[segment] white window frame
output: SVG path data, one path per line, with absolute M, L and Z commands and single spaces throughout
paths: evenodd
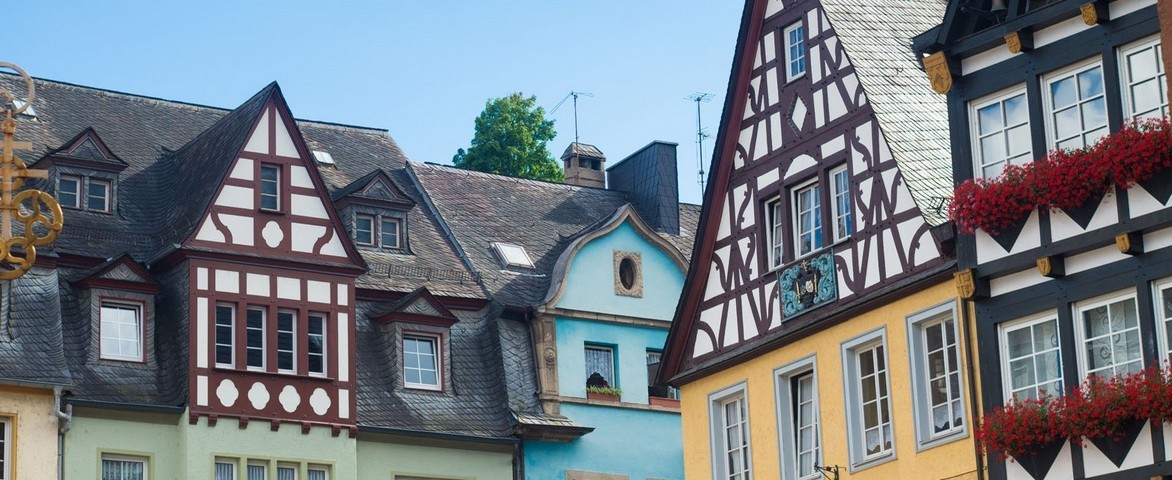
M 258 178 L 258 196 L 260 210 L 277 212 L 281 211 L 281 200 L 282 194 L 281 190 L 283 169 L 281 165 L 272 163 L 260 163 L 260 175 Z M 266 169 L 272 169 L 276 172 L 275 185 L 275 192 L 271 196 L 275 198 L 275 207 L 270 208 L 264 207 L 264 200 L 269 194 L 264 193 L 264 187 L 265 183 L 270 181 L 264 179 L 264 173 Z
M 113 187 L 113 181 L 106 179 L 99 179 L 88 176 L 85 189 L 85 210 L 103 213 L 110 213 Z M 91 189 L 94 184 L 104 185 L 105 189 L 105 195 L 101 198 L 103 202 L 102 207 L 98 209 L 91 208 L 90 203 L 90 198 L 99 198 L 92 195 Z
M 149 457 L 132 455 L 114 454 L 103 453 L 100 455 L 99 468 L 99 478 L 104 478 L 104 465 L 105 461 L 132 463 L 138 463 L 142 464 L 142 469 L 143 473 L 142 480 L 149 480 L 150 476 L 150 461 Z
M 768 265 L 770 270 L 776 269 L 781 267 L 783 263 L 784 253 L 784 225 L 788 217 L 784 209 L 784 205 L 780 196 L 777 196 L 765 202 L 765 214 L 764 216 L 767 220 L 766 242 Z
M 289 309 L 279 309 L 277 313 L 277 320 L 274 327 L 277 332 L 277 341 L 275 347 L 277 354 L 277 369 L 278 373 L 296 374 L 298 370 L 297 360 L 298 358 L 298 311 Z M 291 337 L 291 350 L 282 350 L 280 347 L 280 339 L 283 331 L 281 328 L 281 318 L 282 314 L 287 314 L 292 316 L 292 330 L 287 331 Z M 290 369 L 281 369 L 281 356 L 284 352 L 292 356 Z
M 316 312 L 310 312 L 308 315 L 307 336 L 307 342 L 306 346 L 307 354 L 307 371 L 310 376 L 327 376 L 329 371 L 328 364 L 329 356 L 328 358 L 329 347 L 328 343 L 329 337 L 328 332 L 329 320 L 329 315 L 324 313 Z M 311 342 L 309 340 L 313 335 L 309 330 L 309 326 L 316 322 L 320 322 L 321 326 L 321 362 L 322 372 L 317 372 L 313 371 L 311 365 L 308 361 L 308 357 L 314 354 L 309 350 Z
M 307 480 L 314 480 L 310 478 L 312 473 L 317 472 L 324 474 L 321 480 L 329 480 L 330 476 L 330 467 L 323 465 L 311 464 L 307 466 Z
M 1104 100 L 1104 118 L 1105 122 L 1101 128 L 1105 130 L 1104 137 L 1109 133 L 1110 126 L 1109 115 L 1111 98 L 1107 93 L 1105 72 L 1101 58 L 1097 56 L 1089 60 L 1077 63 L 1049 73 L 1043 77 L 1042 86 L 1043 103 L 1045 107 L 1045 117 L 1044 121 L 1047 134 L 1047 144 L 1049 148 L 1056 149 L 1061 141 L 1071 140 L 1075 137 L 1059 140 L 1054 116 L 1055 110 L 1051 93 L 1051 85 L 1057 82 L 1095 69 L 1099 70 L 1103 84 L 1101 96 Z M 1077 135 L 1084 147 L 1091 145 L 1093 141 L 1088 144 L 1085 137 L 1090 132 L 1099 128 L 1087 130 L 1081 123 L 1081 106 L 1096 98 L 1093 97 L 1089 100 L 1080 98 L 1072 107 L 1065 107 L 1079 109 L 1080 117 L 1080 133 Z M 1077 94 L 1081 97 L 1081 93 Z
M 966 381 L 964 370 L 963 335 L 954 300 L 907 316 L 908 351 L 911 374 L 917 448 L 920 451 L 967 437 L 967 407 L 965 403 Z M 931 401 L 931 373 L 928 369 L 927 329 L 951 321 L 953 326 L 953 345 L 956 354 L 948 358 L 948 343 L 943 344 L 946 363 L 950 362 L 955 371 L 945 371 L 947 393 L 945 403 L 950 407 L 959 401 L 959 412 L 954 412 L 949 416 L 950 421 L 960 417 L 961 423 L 941 432 L 935 432 L 933 410 L 936 406 Z M 952 392 L 952 384 L 946 379 L 953 374 L 958 375 L 957 390 Z
M 377 241 L 376 237 L 377 231 L 377 216 L 363 213 L 357 213 L 355 217 L 354 229 L 355 233 L 355 241 L 358 245 L 367 246 L 375 246 Z M 370 242 L 365 242 L 360 239 L 359 234 L 360 230 L 358 220 L 366 220 L 370 222 L 370 228 L 368 231 L 370 238 Z
M 245 352 L 245 360 L 244 364 L 246 370 L 255 371 L 265 371 L 268 365 L 267 361 L 268 341 L 267 337 L 268 323 L 268 308 L 260 306 L 247 306 L 245 309 L 244 323 L 245 333 L 245 342 L 244 346 Z M 257 311 L 261 312 L 260 330 L 261 332 L 261 347 L 252 347 L 248 340 L 248 336 L 249 330 L 253 330 L 248 323 L 248 313 L 252 311 Z M 248 357 L 249 351 L 259 348 L 261 355 L 261 366 L 254 366 L 249 364 Z
M 1086 348 L 1088 340 L 1083 315 L 1086 311 L 1116 303 L 1128 301 L 1135 307 L 1136 323 L 1134 327 L 1125 328 L 1119 332 L 1109 333 L 1106 338 L 1110 341 L 1116 335 L 1121 335 L 1133 329 L 1139 342 L 1140 357 L 1138 361 L 1139 365 L 1137 371 L 1143 370 L 1146 366 L 1142 348 L 1143 336 L 1140 327 L 1142 321 L 1136 292 L 1132 289 L 1104 295 L 1078 302 L 1073 305 L 1073 321 L 1075 328 L 1077 345 L 1076 349 L 1080 378 L 1087 378 L 1091 373 L 1089 369 L 1089 362 L 1086 356 Z M 1118 370 L 1119 365 L 1112 357 L 1111 374 L 1123 373 Z M 1098 369 L 1105 372 L 1107 367 Z M 1108 306 L 1108 316 L 1111 310 Z
M 1001 368 L 1003 402 L 1008 404 L 1014 401 L 1014 394 L 1012 382 L 1011 360 L 1008 356 L 1009 352 L 1008 333 L 1025 328 L 1031 328 L 1036 325 L 1054 320 L 1056 327 L 1056 336 L 1058 345 L 1047 349 L 1047 351 L 1056 351 L 1058 355 L 1059 370 L 1060 376 L 1057 380 L 1061 384 L 1061 389 L 1065 390 L 1068 381 L 1062 367 L 1062 358 L 1063 354 L 1061 337 L 1062 331 L 1062 323 L 1059 319 L 1056 311 L 1052 310 L 1043 313 L 1003 323 L 998 326 L 998 332 L 999 348 L 998 355 Z M 1035 380 L 1031 388 L 1036 391 L 1042 383 L 1037 382 L 1036 374 L 1037 370 L 1035 361 Z M 1047 392 L 1053 396 L 1060 396 L 1065 392 Z M 1031 357 L 1036 357 L 1038 352 L 1031 353 Z
M 267 480 L 268 476 L 269 462 L 265 461 L 257 461 L 251 460 L 246 462 L 245 467 L 245 480 Z M 261 467 L 263 468 L 261 477 L 258 479 L 252 478 L 251 471 L 252 467 Z
M 717 480 L 752 480 L 753 474 L 752 464 L 753 460 L 751 440 L 751 419 L 748 405 L 747 386 L 745 381 L 713 393 L 709 395 L 709 431 L 712 465 L 712 479 Z M 743 402 L 742 415 L 743 419 L 742 423 L 744 444 L 737 449 L 744 448 L 747 460 L 744 472 L 738 472 L 738 476 L 730 476 L 727 463 L 729 448 L 727 444 L 726 425 L 723 407 L 731 402 Z
M 213 468 L 213 474 L 214 480 L 236 480 L 238 477 L 238 468 L 239 460 L 219 457 L 214 459 Z M 220 465 L 225 465 L 231 467 L 231 477 L 227 479 L 221 479 L 216 477 L 216 467 Z
M 131 301 L 108 299 L 102 299 L 99 303 L 99 327 L 100 333 L 99 343 L 100 359 L 137 362 L 144 362 L 145 325 L 144 327 L 144 304 Z M 137 350 L 134 354 L 126 355 L 121 353 L 109 352 L 103 347 L 109 329 L 105 319 L 104 312 L 107 307 L 114 309 L 126 309 L 134 311 L 136 319 L 135 332 L 137 339 Z M 120 342 L 127 340 L 118 336 L 116 340 Z
M 813 393 L 813 408 L 814 422 L 813 426 L 814 452 L 814 465 L 822 465 L 822 447 L 820 409 L 821 404 L 818 392 L 818 373 L 815 356 L 811 355 L 778 368 L 774 370 L 775 400 L 777 411 L 779 442 L 779 455 L 782 471 L 781 479 L 794 480 L 822 479 L 821 473 L 816 470 L 805 476 L 799 476 L 798 461 L 799 455 L 795 429 L 799 426 L 795 423 L 793 380 L 811 374 Z
M 607 352 L 610 359 L 610 370 L 606 378 L 611 388 L 618 388 L 618 380 L 616 377 L 616 351 L 615 347 L 608 345 L 587 342 L 584 345 L 583 353 L 584 367 L 585 369 L 585 358 L 588 351 L 593 350 L 603 352 Z M 593 372 L 585 371 L 583 379 L 583 386 Z
M 1133 42 L 1118 49 L 1119 71 L 1122 77 L 1120 82 L 1122 90 L 1123 108 L 1125 119 L 1130 120 L 1136 117 L 1136 112 L 1132 111 L 1131 87 L 1136 84 L 1153 80 L 1153 78 L 1144 79 L 1140 82 L 1133 82 L 1128 61 L 1128 57 L 1144 50 L 1154 49 L 1156 59 L 1157 75 L 1154 79 L 1159 89 L 1163 91 L 1165 96 L 1164 101 L 1158 109 L 1141 113 L 1145 114 L 1158 113 L 1156 117 L 1145 116 L 1145 118 L 1156 118 L 1168 116 L 1169 110 L 1168 96 L 1166 78 L 1166 73 L 1162 59 L 1162 46 L 1159 34 L 1137 41 Z
M 855 229 L 852 198 L 850 184 L 851 180 L 847 164 L 829 170 L 828 177 L 830 188 L 830 195 L 832 206 L 832 221 L 833 243 L 839 242 L 848 239 Z M 838 179 L 840 175 L 844 176 L 846 182 L 844 190 L 840 190 Z M 840 213 L 839 197 L 845 198 L 845 211 Z M 845 229 L 839 230 L 839 219 L 845 219 Z
M 897 447 L 894 416 L 892 404 L 890 351 L 888 345 L 885 326 L 842 343 L 841 349 L 844 386 L 844 394 L 848 439 L 848 447 L 851 473 L 869 468 L 897 459 Z M 874 454 L 866 454 L 866 426 L 863 412 L 862 381 L 858 366 L 861 353 L 873 351 L 877 348 L 882 348 L 883 371 L 883 379 L 881 383 L 876 383 L 876 402 L 883 402 L 883 394 L 879 387 L 886 388 L 885 402 L 887 413 L 886 426 L 890 429 L 891 448 Z M 877 410 L 877 416 L 881 447 L 883 442 L 883 410 Z M 880 369 L 876 369 L 877 376 Z
M 0 416 L 0 480 L 9 480 L 13 478 L 11 474 L 12 470 L 12 463 L 14 458 L 13 451 L 13 426 L 15 419 L 11 417 Z
M 85 182 L 84 177 L 75 175 L 65 174 L 61 174 L 58 179 L 57 192 L 57 199 L 61 204 L 61 206 L 73 209 L 83 209 L 82 199 L 84 195 Z M 77 188 L 72 192 L 74 195 L 74 204 L 67 204 L 61 199 L 60 195 L 63 190 L 61 186 L 61 180 L 65 180 L 66 179 L 76 182 Z
M 398 249 L 401 248 L 402 242 L 401 237 L 402 231 L 400 219 L 393 217 L 388 217 L 380 216 L 378 222 L 379 226 L 378 231 L 378 243 L 381 247 L 386 248 Z M 388 223 L 394 224 L 395 234 L 395 244 L 388 244 L 383 241 L 385 237 L 385 228 Z
M 1029 109 L 1030 105 L 1025 84 L 1021 84 L 978 99 L 970 102 L 968 110 L 970 129 L 970 141 L 972 153 L 974 178 L 985 178 L 984 169 L 996 165 L 1002 165 L 1001 170 L 1007 165 L 1019 165 L 1033 161 L 1033 145 L 1032 130 L 1030 130 L 1029 147 L 1024 156 L 1014 157 L 1010 156 L 1008 144 L 1008 130 L 1024 125 L 1029 131 L 1030 127 Z M 980 130 L 980 110 L 996 104 L 1001 104 L 1003 123 L 1005 119 L 1005 102 L 1018 96 L 1022 97 L 1027 114 L 1025 123 L 1012 125 L 1004 124 L 998 133 L 1006 136 L 1006 157 L 990 162 L 985 160 L 981 148 L 982 134 Z
M 786 27 L 783 31 L 783 38 L 786 79 L 789 82 L 805 76 L 809 68 L 807 51 L 806 46 L 806 36 L 804 28 L 803 19 L 798 21 Z M 792 50 L 795 45 L 791 42 L 790 35 L 794 30 L 801 30 L 800 45 L 797 47 L 801 50 L 800 57 L 793 56 Z M 794 62 L 801 62 L 801 71 L 797 73 L 793 73 L 793 66 Z
M 417 332 L 403 333 L 403 342 L 400 344 L 403 349 L 403 381 L 406 388 L 441 391 L 444 384 L 442 339 L 439 335 Z M 406 372 L 407 368 L 406 361 L 406 342 L 408 339 L 419 341 L 431 342 L 433 349 L 433 355 L 434 359 L 433 364 L 436 374 L 436 384 L 409 382 L 406 377 Z M 418 370 L 425 371 L 421 366 Z
M 278 462 L 276 466 L 276 480 L 281 480 L 281 470 L 288 470 L 292 471 L 293 475 L 292 480 L 298 480 L 299 476 L 300 464 L 295 463 L 283 462 Z
M 794 250 L 794 258 L 803 258 L 811 255 L 825 248 L 825 237 L 815 244 L 815 240 L 825 233 L 822 223 L 821 185 L 817 177 L 816 177 L 810 180 L 797 185 L 791 189 L 791 203 Z M 814 207 L 812 211 L 813 217 L 812 229 L 808 231 L 811 238 L 811 247 L 810 251 L 803 253 L 801 239 L 804 233 L 800 221 L 802 213 L 800 202 L 800 197 L 803 192 L 814 190 Z
M 229 303 L 216 303 L 213 312 L 213 361 L 217 367 L 231 368 L 235 368 L 236 352 L 235 344 L 237 321 L 237 308 L 235 304 Z M 227 343 L 220 343 L 218 333 L 219 321 L 218 310 L 221 306 L 230 309 L 229 326 L 231 332 Z M 230 363 L 222 363 L 218 361 L 218 349 L 222 346 L 227 346 L 230 351 Z
M 1172 323 L 1172 314 L 1165 314 L 1163 307 L 1165 301 L 1172 301 L 1172 298 L 1165 298 L 1163 291 L 1165 289 L 1172 289 L 1172 277 L 1168 277 L 1152 282 L 1153 298 L 1154 305 L 1153 306 L 1154 317 L 1156 321 L 1156 327 L 1159 351 L 1160 365 L 1167 366 L 1172 363 L 1172 347 L 1168 333 L 1169 323 Z

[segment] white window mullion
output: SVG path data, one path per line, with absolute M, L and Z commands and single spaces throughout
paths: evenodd
M 1138 42 L 1120 49 L 1120 70 L 1122 77 L 1123 96 L 1125 105 L 1123 110 L 1128 119 L 1160 118 L 1168 115 L 1167 85 L 1162 57 L 1162 47 L 1159 37 Z

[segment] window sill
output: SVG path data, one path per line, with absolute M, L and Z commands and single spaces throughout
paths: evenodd
M 419 391 L 424 391 L 441 393 L 443 392 L 443 388 L 439 386 L 426 385 L 418 384 L 404 384 L 403 388 L 410 390 Z
M 260 214 L 275 216 L 285 216 L 286 214 L 283 210 L 275 210 L 269 209 L 261 208 L 256 210 Z
M 216 364 L 213 369 L 214 371 L 226 373 L 284 378 L 292 378 L 315 381 L 316 382 L 332 382 L 333 379 L 323 375 L 313 374 L 307 374 L 303 375 L 295 373 L 285 372 L 277 372 L 255 369 L 241 369 L 231 366 L 220 364 Z
M 147 362 L 141 357 L 118 357 L 99 355 L 99 361 L 107 361 L 123 363 L 136 364 L 144 364 Z
M 967 428 L 963 428 L 954 432 L 941 435 L 927 440 L 917 441 L 917 452 L 920 452 L 968 438 L 968 433 Z
M 896 455 L 894 451 L 881 457 L 869 459 L 857 464 L 852 464 L 850 468 L 850 473 L 852 474 L 883 464 L 896 460 Z
M 589 405 L 614 408 L 620 408 L 634 410 L 640 410 L 679 414 L 682 410 L 679 408 L 637 403 L 618 402 L 595 400 L 587 398 L 560 396 L 556 399 L 563 403 L 567 403 L 583 405 Z

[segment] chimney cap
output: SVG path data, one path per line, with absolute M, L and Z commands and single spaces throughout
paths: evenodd
M 562 159 L 576 155 L 582 157 L 605 159 L 605 155 L 596 147 L 591 145 L 572 141 L 561 156 Z

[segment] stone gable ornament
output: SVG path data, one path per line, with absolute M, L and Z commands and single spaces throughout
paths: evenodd
M 927 73 L 932 87 L 935 92 L 939 94 L 945 94 L 950 91 L 952 84 L 952 76 L 944 52 L 937 52 L 924 58 L 923 63 L 925 70 Z
M 787 318 L 797 315 L 815 307 L 831 302 L 837 298 L 837 289 L 833 257 L 832 253 L 824 253 L 815 257 L 805 259 L 801 263 L 784 270 L 779 275 L 779 285 L 783 314 Z

